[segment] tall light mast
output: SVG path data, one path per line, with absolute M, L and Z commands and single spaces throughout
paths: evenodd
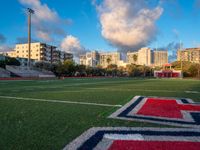
M 32 8 L 27 8 L 28 16 L 28 64 L 27 64 L 30 69 L 31 66 L 31 15 L 34 14 L 34 10 L 30 9 Z
M 182 45 L 181 39 L 180 42 L 180 49 L 179 47 L 180 51 L 181 64 L 181 72 L 183 68 L 183 59 L 182 61 L 183 57 L 183 56 L 181 52 L 182 48 L 181 43 Z

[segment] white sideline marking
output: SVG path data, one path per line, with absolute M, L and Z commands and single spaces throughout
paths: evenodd
M 200 93 L 200 92 L 196 91 L 185 91 L 185 93 L 191 93 L 196 94 Z
M 0 96 L 0 98 L 11 99 L 21 100 L 30 101 L 38 101 L 45 102 L 60 103 L 74 104 L 81 105 L 91 105 L 96 106 L 111 107 L 122 107 L 122 105 L 118 105 L 104 104 L 97 103 L 81 102 L 70 101 L 56 100 L 40 99 L 30 98 L 18 97 L 4 96 Z

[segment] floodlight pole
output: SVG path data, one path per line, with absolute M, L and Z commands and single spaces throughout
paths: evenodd
M 182 63 L 183 59 L 182 61 L 183 57 L 181 50 L 182 49 L 181 44 L 182 44 L 180 39 L 180 52 L 181 64 L 181 72 L 183 69 L 183 61 Z
M 34 14 L 34 10 L 33 10 L 29 8 L 27 8 L 28 16 L 28 65 L 29 69 L 31 66 L 31 15 Z

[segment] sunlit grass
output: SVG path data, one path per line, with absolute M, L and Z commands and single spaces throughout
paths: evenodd
M 54 103 L 8 99 L 0 98 L 0 149 L 13 149 L 17 150 L 26 149 L 60 149 L 87 129 L 91 127 L 104 126 L 136 126 L 141 127 L 152 126 L 159 127 L 160 125 L 146 123 L 125 121 L 112 119 L 106 117 L 119 108 L 82 105 Z M 152 96 L 183 97 L 190 98 L 196 101 L 200 100 L 200 93 L 186 93 L 185 91 L 200 91 L 200 81 L 196 80 L 168 80 L 146 79 L 116 78 L 104 79 L 92 79 L 88 78 L 82 79 L 79 78 L 75 79 L 55 80 L 43 81 L 45 80 L 37 81 L 0 81 L 0 96 L 9 96 L 44 99 L 70 101 L 83 102 L 100 103 L 116 105 L 122 104 L 123 105 L 129 101 L 132 97 L 137 95 Z

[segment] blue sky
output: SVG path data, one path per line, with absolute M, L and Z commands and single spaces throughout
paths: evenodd
M 46 5 L 50 9 L 55 12 L 56 12 L 59 17 L 64 20 L 70 20 L 71 23 L 60 23 L 58 28 L 62 28 L 63 34 L 61 35 L 54 35 L 54 40 L 47 42 L 59 46 L 61 41 L 67 36 L 71 35 L 75 37 L 79 40 L 79 44 L 86 49 L 98 49 L 110 51 L 116 50 L 122 48 L 114 41 L 110 41 L 109 38 L 102 35 L 102 23 L 99 18 L 101 14 L 100 14 L 93 3 L 92 5 L 92 0 L 40 0 L 41 5 Z M 148 7 L 149 9 L 153 9 L 159 5 L 163 10 L 162 14 L 154 21 L 156 28 L 155 35 L 152 40 L 145 45 L 152 48 L 156 47 L 165 47 L 172 42 L 177 43 L 181 40 L 185 47 L 191 47 L 200 46 L 200 5 L 199 7 L 200 2 L 197 0 L 159 0 L 152 0 Z M 19 2 L 18 0 L 8 0 L 6 1 L 2 1 L 0 7 L 0 16 L 1 20 L 0 27 L 0 34 L 6 38 L 6 43 L 0 43 L 6 45 L 14 45 L 17 41 L 16 39 L 22 38 L 26 37 L 27 33 L 27 21 L 26 16 L 23 10 L 27 5 Z M 33 39 L 40 41 L 45 41 L 37 37 L 35 29 L 33 32 Z M 98 4 L 104 3 L 101 0 Z M 137 0 L 134 2 L 137 3 Z M 48 26 L 48 23 L 45 25 Z

